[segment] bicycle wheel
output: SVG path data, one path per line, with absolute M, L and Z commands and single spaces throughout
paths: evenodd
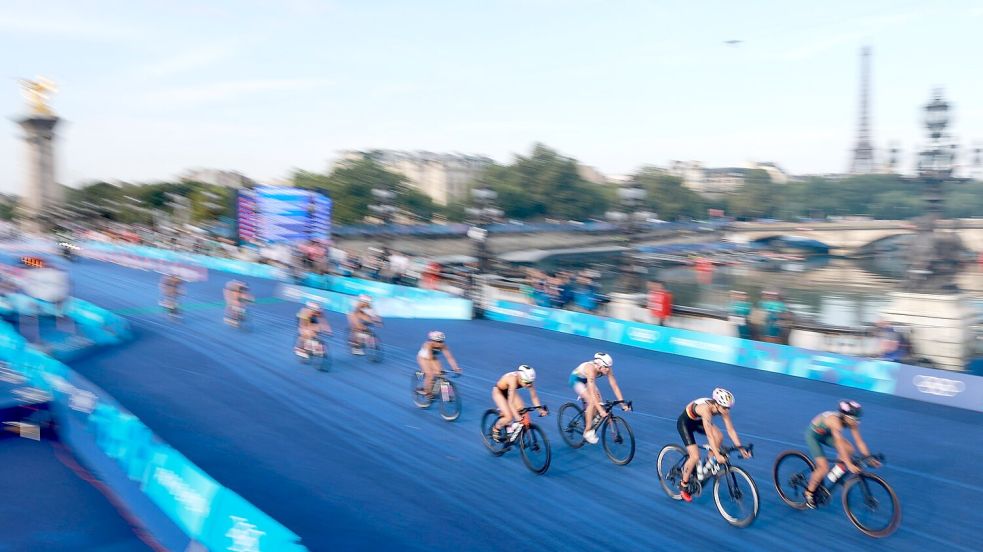
M 804 494 L 807 488 L 809 480 L 815 468 L 814 462 L 804 453 L 795 450 L 783 451 L 777 458 L 773 468 L 773 478 L 775 487 L 782 500 L 789 506 L 795 509 L 802 510 L 807 508 Z
M 538 475 L 542 475 L 548 470 L 551 460 L 551 452 L 549 442 L 544 432 L 536 424 L 531 424 L 528 428 L 524 428 L 519 438 L 519 443 L 520 451 L 523 461 L 528 469 Z
M 483 441 L 485 445 L 493 455 L 500 456 L 506 452 L 508 446 L 508 442 L 502 441 L 502 442 L 494 440 L 492 433 L 495 424 L 500 417 L 498 411 L 494 409 L 489 409 L 482 415 L 481 426 L 481 430 Z
M 439 386 L 441 398 L 440 409 L 440 415 L 446 421 L 454 421 L 461 415 L 461 401 L 455 385 L 450 380 L 442 379 Z
M 558 412 L 557 420 L 558 428 L 561 437 L 567 445 L 575 449 L 583 446 L 585 441 L 583 437 L 584 429 L 584 412 L 576 403 L 568 402 L 561 406 Z
M 311 355 L 314 361 L 315 368 L 322 372 L 326 372 L 330 371 L 332 364 L 332 359 L 330 351 L 325 343 L 319 341 L 317 346 L 319 354 L 315 355 Z
M 901 523 L 901 509 L 899 499 L 893 490 L 883 479 L 876 475 L 868 473 L 862 473 L 845 482 L 842 497 L 842 502 L 845 513 L 852 523 L 861 531 L 870 537 L 879 538 L 885 537 L 893 533 Z
M 382 344 L 377 335 L 373 335 L 369 338 L 367 346 L 369 359 L 371 363 L 378 363 L 382 362 L 383 358 Z
M 635 441 L 633 433 L 629 425 L 625 419 L 611 414 L 603 424 L 601 430 L 601 439 L 604 450 L 610 460 L 617 465 L 627 465 L 633 459 L 635 452 Z
M 422 371 L 416 370 L 412 376 L 411 381 L 411 392 L 413 397 L 413 401 L 416 406 L 420 408 L 427 408 L 431 405 L 433 398 L 427 395 L 419 392 L 422 390 L 425 377 Z
M 739 467 L 732 466 L 721 475 L 715 479 L 713 490 L 714 501 L 720 514 L 727 522 L 736 527 L 743 528 L 748 526 L 755 520 L 759 510 L 759 496 L 755 482 L 746 471 Z
M 660 483 L 665 493 L 671 498 L 675 500 L 682 500 L 679 490 L 679 486 L 682 480 L 682 469 L 689 455 L 684 448 L 678 445 L 667 445 L 663 447 L 658 456 L 657 463 L 657 467 Z

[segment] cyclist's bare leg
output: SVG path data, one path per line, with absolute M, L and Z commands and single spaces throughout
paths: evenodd
M 714 449 L 720 451 L 722 448 L 723 439 L 723 435 L 721 431 L 715 425 L 711 424 L 710 430 L 710 434 L 707 434 L 708 440 Z
M 422 358 L 418 357 L 418 362 L 421 368 L 424 373 L 423 392 L 429 394 L 433 387 L 433 381 L 435 376 L 441 372 L 439 360 Z
M 492 397 L 499 411 L 500 416 L 493 427 L 493 431 L 496 432 L 506 425 L 510 420 L 511 416 L 507 400 L 499 390 L 495 387 L 492 388 Z
M 682 469 L 682 481 L 688 482 L 692 473 L 699 461 L 699 446 L 694 444 L 695 445 L 687 445 L 686 449 L 688 457 Z
M 830 467 L 828 459 L 823 456 L 821 456 L 814 459 L 816 466 L 809 481 L 807 488 L 807 492 L 814 492 L 822 480 L 829 471 Z

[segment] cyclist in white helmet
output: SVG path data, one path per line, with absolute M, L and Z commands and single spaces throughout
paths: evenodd
M 366 329 L 372 325 L 376 324 L 381 325 L 381 319 L 371 307 L 371 297 L 363 294 L 359 296 L 352 310 L 348 315 L 349 333 L 349 344 L 352 354 L 359 355 L 364 355 L 364 348 L 366 336 Z
M 246 303 L 252 300 L 247 284 L 239 280 L 233 279 L 226 283 L 223 293 L 226 305 L 225 316 L 225 323 L 234 326 L 238 326 L 243 314 L 245 314 Z
M 593 359 L 580 364 L 571 372 L 568 383 L 586 405 L 585 420 L 594 420 L 595 412 L 603 418 L 608 414 L 601 405 L 602 397 L 596 382 L 597 378 L 606 376 L 611 387 L 618 401 L 624 401 L 623 396 L 613 372 L 613 359 L 608 353 L 597 352 Z M 584 439 L 591 444 L 595 444 L 599 441 L 596 433 L 591 427 L 592 423 L 586 423 L 585 428 Z M 629 405 L 622 403 L 621 408 L 626 411 L 630 409 Z
M 417 356 L 418 364 L 425 375 L 422 389 L 417 389 L 417 393 L 428 393 L 433 387 L 433 378 L 443 370 L 440 359 L 441 355 L 446 355 L 448 363 L 457 374 L 461 374 L 461 370 L 447 344 L 445 334 L 440 331 L 430 331 Z
M 518 413 L 525 406 L 517 390 L 521 388 L 528 389 L 531 401 L 540 411 L 540 416 L 546 416 L 548 411 L 542 404 L 534 386 L 536 375 L 535 369 L 527 365 L 521 365 L 514 371 L 508 372 L 501 377 L 492 388 L 492 397 L 501 415 L 493 428 L 492 436 L 496 440 L 502 440 L 501 430 L 508 424 L 509 420 L 513 421 L 508 430 L 509 436 L 513 436 L 521 427 L 522 416 Z
M 311 352 L 306 349 L 306 344 L 320 332 L 326 333 L 330 335 L 332 331 L 322 310 L 320 304 L 315 301 L 308 301 L 297 314 L 298 322 L 298 337 L 295 346 L 295 353 L 299 356 L 307 358 Z
M 677 429 L 688 453 L 688 458 L 683 468 L 681 482 L 681 496 L 687 503 L 693 499 L 688 491 L 689 478 L 699 461 L 699 448 L 695 440 L 694 433 L 700 433 L 706 436 L 711 448 L 711 453 L 718 463 L 724 463 L 728 459 L 720 452 L 723 442 L 723 435 L 713 423 L 713 417 L 718 415 L 722 418 L 730 440 L 740 451 L 744 458 L 750 458 L 750 453 L 741 445 L 739 437 L 733 425 L 729 412 L 735 403 L 734 395 L 728 390 L 721 388 L 715 388 L 712 393 L 712 398 L 700 398 L 689 402 L 677 421 Z

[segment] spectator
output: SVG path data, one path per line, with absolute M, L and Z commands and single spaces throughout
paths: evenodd
M 774 343 L 781 343 L 785 335 L 784 330 L 789 326 L 788 322 L 789 312 L 787 306 L 781 299 L 778 293 L 773 291 L 763 291 L 758 307 L 763 314 L 761 336 L 764 341 Z
M 580 312 L 591 313 L 595 311 L 599 302 L 599 288 L 586 273 L 582 273 L 577 276 L 575 283 L 572 286 L 572 310 Z
M 393 250 L 390 255 L 388 261 L 390 273 L 390 279 L 391 283 L 398 285 L 402 284 L 409 266 L 409 258 L 401 253 Z
M 731 298 L 729 309 L 731 322 L 736 326 L 738 335 L 741 339 L 752 339 L 752 333 L 749 319 L 752 310 L 752 306 L 745 292 L 738 290 L 733 290 L 730 292 Z
M 672 293 L 659 281 L 650 281 L 648 284 L 648 292 L 647 307 L 654 323 L 660 325 L 664 325 L 667 319 L 671 316 L 673 299 Z
M 908 355 L 909 351 L 906 342 L 898 331 L 884 318 L 879 318 L 876 323 L 875 335 L 878 339 L 878 350 L 879 354 L 878 358 L 894 362 L 902 362 Z

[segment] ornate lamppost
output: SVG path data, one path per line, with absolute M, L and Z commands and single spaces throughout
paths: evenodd
M 491 255 L 488 245 L 488 233 L 487 226 L 502 216 L 503 212 L 494 205 L 498 193 L 490 189 L 482 187 L 471 190 L 474 206 L 465 209 L 472 226 L 468 231 L 468 237 L 474 241 L 475 247 L 475 255 L 478 260 L 479 273 L 485 274 L 491 270 Z
M 937 90 L 932 100 L 925 107 L 925 127 L 927 131 L 927 143 L 919 153 L 917 181 L 923 184 L 926 211 L 918 226 L 918 232 L 908 252 L 908 269 L 904 287 L 907 291 L 927 293 L 950 293 L 959 291 L 954 279 L 958 272 L 962 254 L 965 250 L 957 234 L 938 232 L 938 221 L 942 218 L 944 194 L 943 185 L 954 180 L 953 173 L 955 167 L 957 148 L 947 130 L 951 120 L 950 104 L 943 99 L 941 91 Z
M 640 272 L 634 252 L 635 241 L 641 229 L 641 224 L 650 214 L 639 209 L 647 197 L 647 191 L 635 182 L 618 189 L 619 210 L 606 213 L 608 219 L 619 226 L 626 248 L 619 264 L 620 274 L 617 286 L 619 293 L 637 293 L 641 286 Z
M 380 237 L 383 247 L 388 249 L 390 242 L 389 227 L 398 208 L 394 205 L 396 193 L 389 189 L 385 188 L 373 188 L 371 192 L 376 203 L 369 205 L 369 210 L 380 220 L 383 227 L 383 231 Z
M 965 249 L 956 232 L 940 232 L 938 223 L 942 216 L 945 183 L 960 180 L 953 176 L 958 152 L 954 141 L 947 131 L 951 120 L 951 106 L 942 96 L 941 91 L 936 91 L 932 100 L 926 105 L 924 122 L 927 133 L 927 141 L 919 156 L 915 181 L 922 184 L 927 213 L 919 220 L 916 234 L 907 251 L 907 272 L 902 291 L 890 293 L 891 302 L 882 314 L 889 321 L 910 326 L 915 354 L 930 360 L 936 367 L 952 370 L 964 370 L 969 356 L 969 346 L 973 339 L 971 328 L 977 316 L 969 298 L 961 293 L 955 281 Z

